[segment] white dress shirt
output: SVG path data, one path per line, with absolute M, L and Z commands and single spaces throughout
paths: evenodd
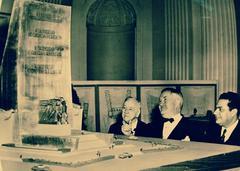
M 236 122 L 229 127 L 228 128 L 222 127 L 221 132 L 221 136 L 223 133 L 224 129 L 226 129 L 226 131 L 224 141 L 225 142 L 229 139 L 233 131 L 236 127 L 238 123 L 238 119 Z
M 180 113 L 178 114 L 173 117 L 171 117 L 175 120 L 171 123 L 172 122 L 165 122 L 163 128 L 163 137 L 161 138 L 166 139 L 167 139 L 171 133 L 180 121 L 182 118 L 181 114 Z

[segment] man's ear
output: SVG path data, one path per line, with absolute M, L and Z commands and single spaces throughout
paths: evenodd
M 137 119 L 139 116 L 141 111 L 142 110 L 138 109 L 136 115 Z
M 233 115 L 237 115 L 238 111 L 235 107 L 234 109 L 231 110 L 231 112 Z

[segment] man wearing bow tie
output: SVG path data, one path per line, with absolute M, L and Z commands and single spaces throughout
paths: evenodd
M 219 98 L 214 115 L 216 119 L 216 121 L 217 127 L 211 124 L 207 136 L 208 142 L 225 144 L 236 145 L 240 145 L 240 125 L 239 121 L 240 107 L 240 99 L 239 94 L 232 92 L 228 92 L 226 93 L 222 93 Z
M 183 97 L 182 93 L 178 90 L 173 88 L 166 88 L 161 91 L 161 92 L 159 105 L 152 111 L 152 123 L 148 124 L 150 132 L 148 136 L 153 137 L 167 139 L 171 139 L 182 140 L 187 138 L 188 140 L 189 136 L 189 132 L 190 130 L 188 120 L 181 114 L 181 110 L 183 105 Z

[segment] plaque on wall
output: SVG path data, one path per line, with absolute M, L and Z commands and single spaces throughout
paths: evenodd
M 95 88 L 93 87 L 74 87 L 80 100 L 81 105 L 83 109 L 83 129 L 90 131 L 96 131 L 96 121 L 95 112 L 96 114 L 95 107 Z
M 71 119 L 70 112 L 72 108 L 71 85 L 70 38 L 70 29 L 71 7 L 30 0 L 18 0 L 14 2 L 12 15 L 10 21 L 9 30 L 3 58 L 1 65 L 1 105 L 5 108 L 12 108 L 17 109 L 19 116 L 19 121 L 22 134 L 27 133 L 41 134 L 42 127 L 47 129 L 50 125 L 58 125 L 57 133 L 60 127 L 69 131 L 65 131 L 59 134 L 70 133 L 69 124 Z M 55 128 L 49 130 L 48 134 L 55 134 Z
M 182 92 L 184 97 L 184 103 L 182 111 L 183 114 L 188 117 L 188 116 L 192 116 L 194 115 L 198 117 L 202 117 L 206 116 L 207 112 L 210 111 L 214 111 L 215 107 L 215 100 L 214 100 L 216 96 L 215 93 L 215 88 L 214 86 L 206 85 L 204 86 L 182 86 L 181 89 Z

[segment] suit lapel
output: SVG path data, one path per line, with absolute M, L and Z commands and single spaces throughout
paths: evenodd
M 170 134 L 168 138 L 169 139 L 175 139 L 180 140 L 185 138 L 186 134 L 186 129 L 185 129 L 187 125 L 184 125 L 188 123 L 185 123 L 185 119 L 183 116 L 180 121 Z
M 225 143 L 226 144 L 236 145 L 240 145 L 240 123 L 238 123 L 236 127 L 233 131 L 229 138 Z
M 139 118 L 135 129 L 135 133 L 137 136 L 140 131 L 141 133 L 142 122 L 141 120 L 140 122 Z

